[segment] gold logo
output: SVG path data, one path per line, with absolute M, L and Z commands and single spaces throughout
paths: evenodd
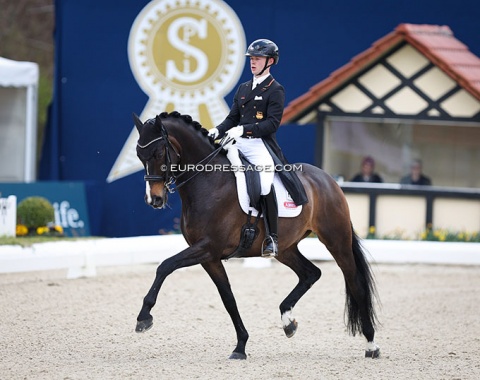
M 263 117 L 263 112 L 259 111 L 257 111 L 256 116 L 257 119 L 263 119 L 264 115 Z
M 128 44 L 128 57 L 133 74 L 138 84 L 150 98 L 140 116 L 143 121 L 165 111 L 170 112 L 175 110 L 183 114 L 189 114 L 206 128 L 210 128 L 220 123 L 229 112 L 229 108 L 224 99 L 237 83 L 241 75 L 245 62 L 245 36 L 243 28 L 236 14 L 223 0 L 153 0 L 139 13 L 131 28 Z M 143 169 L 135 154 L 135 147 L 138 134 L 134 128 L 106 180 L 110 182 Z

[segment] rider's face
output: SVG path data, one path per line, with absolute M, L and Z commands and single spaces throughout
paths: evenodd
M 257 57 L 253 56 L 251 57 L 250 58 L 250 66 L 252 74 L 256 76 L 262 71 L 265 66 L 266 60 L 267 62 L 267 57 Z M 269 68 L 268 68 L 261 74 L 265 74 L 269 72 Z

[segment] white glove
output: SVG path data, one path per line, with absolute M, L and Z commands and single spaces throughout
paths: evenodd
M 228 138 L 229 137 L 235 139 L 237 139 L 243 135 L 244 131 L 244 127 L 242 126 L 236 126 L 238 127 L 234 127 L 227 131 Z
M 217 128 L 213 128 L 209 130 L 208 136 L 212 138 L 214 139 L 212 140 L 216 140 L 219 134 L 219 132 Z

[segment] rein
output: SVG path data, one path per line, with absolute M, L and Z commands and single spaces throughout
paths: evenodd
M 182 182 L 178 183 L 177 182 L 180 177 L 187 172 L 183 172 L 176 177 L 171 168 L 172 166 L 172 161 L 170 155 L 170 148 L 174 151 L 179 160 L 180 155 L 175 148 L 169 139 L 166 129 L 162 126 L 161 131 L 162 136 L 156 138 L 144 145 L 137 144 L 138 147 L 142 149 L 148 147 L 153 143 L 162 140 L 166 140 L 165 151 L 165 163 L 166 171 L 161 175 L 154 175 L 146 174 L 144 177 L 144 181 L 155 181 L 159 182 L 163 181 L 165 189 L 170 193 L 174 193 L 178 189 L 187 183 L 201 173 L 200 171 L 196 171 L 193 175 Z M 220 141 L 219 145 L 220 146 L 195 165 L 196 166 L 210 163 L 220 152 L 224 146 L 231 142 L 234 139 L 228 138 L 226 134 Z M 172 187 L 173 183 L 176 186 Z
M 220 152 L 224 146 L 231 142 L 234 138 L 228 138 L 227 139 L 225 135 L 220 141 L 220 146 L 207 156 L 196 164 L 195 166 L 206 164 L 204 165 L 209 164 Z M 193 175 L 177 185 L 176 181 L 187 172 L 183 172 L 176 177 L 173 177 L 173 180 L 169 183 L 175 183 L 175 189 L 172 189 L 166 184 L 168 190 L 171 194 L 177 189 L 181 187 L 187 183 L 201 173 L 200 171 L 196 171 Z

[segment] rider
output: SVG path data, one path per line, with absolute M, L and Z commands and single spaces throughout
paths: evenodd
M 238 86 L 230 112 L 223 122 L 210 130 L 209 135 L 214 139 L 221 137 L 226 133 L 230 137 L 235 139 L 237 147 L 253 165 L 263 167 L 259 173 L 261 182 L 261 204 L 266 230 L 266 238 L 262 253 L 263 257 L 275 257 L 278 253 L 278 207 L 273 186 L 274 174 L 274 161 L 270 152 L 276 153 L 278 157 L 284 158 L 276 140 L 275 133 L 280 124 L 283 115 L 285 95 L 283 86 L 270 75 L 270 67 L 278 63 L 279 57 L 279 50 L 275 43 L 267 39 L 259 39 L 250 44 L 245 55 L 250 58 L 250 68 L 254 78 Z

